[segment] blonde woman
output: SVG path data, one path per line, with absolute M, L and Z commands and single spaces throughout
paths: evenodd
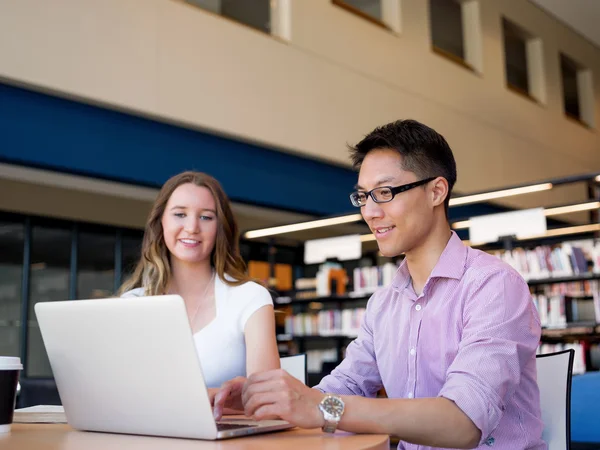
M 154 204 L 146 224 L 141 257 L 133 274 L 122 286 L 120 292 L 122 297 L 178 294 L 184 299 L 200 362 L 212 399 L 224 381 L 280 367 L 275 331 L 274 310 L 271 296 L 265 288 L 249 280 L 239 250 L 239 232 L 229 201 L 218 181 L 209 175 L 198 172 L 184 172 L 169 179 L 163 186 Z

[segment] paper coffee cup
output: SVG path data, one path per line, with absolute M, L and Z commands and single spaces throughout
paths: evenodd
M 0 357 L 0 433 L 5 433 L 10 432 L 15 407 L 17 386 L 19 378 L 19 374 L 23 367 L 19 357 Z

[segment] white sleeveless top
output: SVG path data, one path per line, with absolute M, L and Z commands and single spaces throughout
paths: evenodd
M 273 305 L 272 297 L 264 287 L 254 282 L 247 282 L 239 286 L 228 286 L 216 275 L 215 280 L 215 293 L 216 315 L 214 319 L 200 331 L 194 334 L 196 348 L 207 387 L 212 388 L 218 388 L 226 381 L 239 376 L 246 376 L 246 351 L 244 331 L 248 319 L 260 308 L 266 305 Z M 144 288 L 137 288 L 124 293 L 121 297 L 138 297 L 144 295 Z M 233 278 L 226 276 L 229 281 Z

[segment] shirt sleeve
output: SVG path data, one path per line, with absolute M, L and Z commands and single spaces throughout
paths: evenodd
M 272 297 L 268 290 L 262 286 L 252 282 L 248 282 L 252 284 L 251 289 L 248 290 L 246 299 L 238 299 L 246 301 L 241 312 L 240 319 L 240 324 L 241 330 L 243 333 L 247 322 L 254 313 L 263 306 L 269 305 L 273 306 L 273 302 Z M 237 299 L 232 300 L 236 301 Z
M 373 336 L 373 319 L 375 314 L 372 308 L 374 296 L 368 303 L 357 338 L 347 346 L 345 359 L 314 388 L 322 392 L 343 395 L 357 395 L 365 397 L 375 397 L 377 393 L 382 387 L 382 383 L 376 360 Z
M 535 357 L 541 333 L 540 322 L 527 285 L 521 277 L 507 269 L 484 275 L 479 281 L 474 281 L 465 298 L 463 314 L 464 326 L 461 341 L 457 355 L 447 371 L 445 382 L 439 395 L 453 401 L 473 422 L 481 432 L 480 445 L 486 442 L 498 425 L 503 415 L 507 403 L 514 394 L 521 381 L 522 374 L 528 371 L 535 371 Z

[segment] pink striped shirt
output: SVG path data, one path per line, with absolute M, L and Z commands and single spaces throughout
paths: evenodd
M 481 431 L 480 447 L 511 450 L 548 448 L 541 438 L 542 428 L 539 393 L 536 381 L 536 365 L 535 356 L 541 333 L 539 318 L 526 283 L 517 272 L 494 256 L 465 246 L 454 232 L 419 296 L 415 294 L 406 263 L 400 266 L 391 285 L 380 289 L 371 297 L 358 337 L 347 347 L 345 360 L 315 387 L 323 392 L 374 397 L 382 386 L 390 398 L 418 398 L 442 396 L 451 400 L 468 416 Z M 399 449 L 424 450 L 428 448 L 400 441 Z

